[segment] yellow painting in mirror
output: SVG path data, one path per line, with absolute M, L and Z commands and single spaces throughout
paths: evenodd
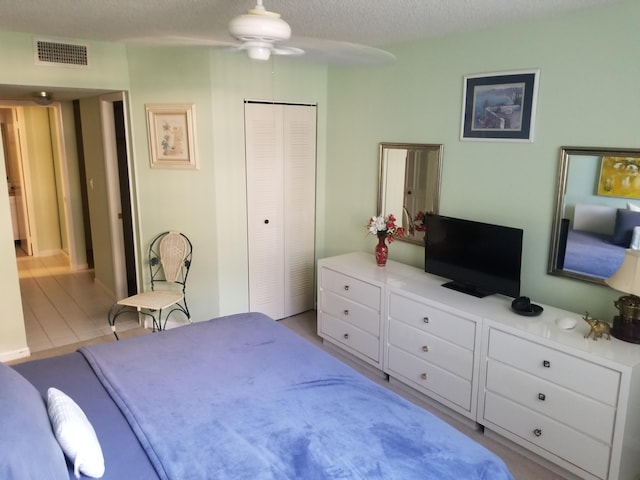
M 601 165 L 597 194 L 607 196 L 631 198 L 640 198 L 640 157 L 632 157 L 602 156 Z

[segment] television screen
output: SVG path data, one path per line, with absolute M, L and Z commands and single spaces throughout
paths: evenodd
M 517 298 L 520 294 L 520 282 L 523 230 L 515 228 L 432 214 L 428 214 L 426 218 L 425 245 L 425 271 L 452 281 L 442 285 L 474 296 L 481 297 L 497 293 Z

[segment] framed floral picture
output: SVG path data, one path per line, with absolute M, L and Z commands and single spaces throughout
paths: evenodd
M 533 142 L 534 124 L 537 99 L 539 70 L 529 70 L 464 76 L 464 81 L 461 136 L 461 140 Z
M 194 126 L 195 116 L 195 106 L 191 104 L 155 104 L 146 106 L 151 168 L 174 168 L 197 169 L 196 159 Z

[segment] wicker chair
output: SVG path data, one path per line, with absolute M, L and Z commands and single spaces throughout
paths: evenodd
M 119 340 L 114 323 L 121 314 L 135 310 L 139 314 L 151 317 L 153 331 L 160 331 L 164 329 L 169 318 L 176 311 L 183 313 L 191 323 L 190 315 L 186 300 L 186 283 L 192 260 L 192 245 L 189 239 L 182 233 L 169 231 L 161 234 L 154 238 L 149 247 L 148 262 L 151 285 L 151 290 L 134 295 L 117 301 L 110 309 L 108 315 L 108 320 L 115 337 Z

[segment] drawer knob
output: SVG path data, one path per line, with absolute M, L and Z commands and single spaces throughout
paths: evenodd
M 346 341 L 349 337 L 349 334 L 347 333 L 346 332 L 343 336 L 343 337 Z
M 348 291 L 349 289 L 349 285 L 345 285 L 344 288 L 345 291 Z
M 540 437 L 542 434 L 542 430 L 538 428 L 533 430 L 533 433 L 536 437 Z
M 349 315 L 349 310 L 345 309 L 343 312 L 344 315 L 347 316 Z
M 422 347 L 422 351 L 424 352 L 428 352 L 428 350 L 429 350 L 427 345 L 425 345 Z
M 538 395 L 538 399 L 541 401 L 545 401 L 546 399 L 546 395 L 542 393 L 539 393 Z
M 423 317 L 423 322 L 425 323 L 429 323 L 429 317 Z
M 543 367 L 548 368 L 550 368 L 550 362 L 547 360 L 543 360 L 542 365 L 543 363 Z
M 424 380 L 428 379 L 427 378 L 427 373 L 422 373 L 421 375 L 421 379 Z

